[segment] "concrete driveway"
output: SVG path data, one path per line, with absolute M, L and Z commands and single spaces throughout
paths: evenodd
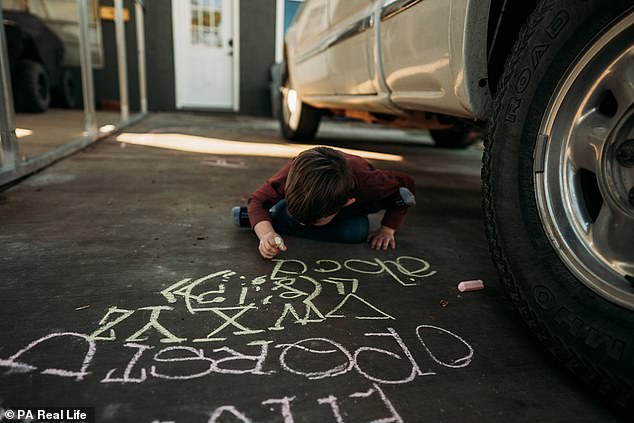
M 296 422 L 555 421 L 606 422 L 620 418 L 559 367 L 529 334 L 504 294 L 489 255 L 480 207 L 480 150 L 449 151 L 431 148 L 424 135 L 333 122 L 324 126 L 316 143 L 348 148 L 370 155 L 376 167 L 404 171 L 415 177 L 418 203 L 397 235 L 397 250 L 376 252 L 365 245 L 339 245 L 287 238 L 288 251 L 272 262 L 259 258 L 255 234 L 233 226 L 229 217 L 230 206 L 245 204 L 250 193 L 300 149 L 281 140 L 273 120 L 220 115 L 155 114 L 116 138 L 106 140 L 54 165 L 0 195 L 0 407 L 93 407 L 97 422 Z M 485 290 L 459 294 L 458 282 L 482 278 Z

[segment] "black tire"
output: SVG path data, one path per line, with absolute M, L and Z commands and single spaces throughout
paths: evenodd
M 78 107 L 78 101 L 76 95 L 75 83 L 71 69 L 66 68 L 63 71 L 60 85 L 52 90 L 52 104 L 56 107 L 68 109 L 74 109 Z
M 578 377 L 606 398 L 627 410 L 634 411 L 634 312 L 600 296 L 580 281 L 562 260 L 546 235 L 539 211 L 534 178 L 534 154 L 541 122 L 553 94 L 579 55 L 618 18 L 633 6 L 630 0 L 601 1 L 550 0 L 540 2 L 522 30 L 507 63 L 494 100 L 483 157 L 483 206 L 488 237 L 493 258 L 509 296 L 528 326 L 551 353 Z
M 16 111 L 21 112 L 30 112 L 39 113 L 48 110 L 50 103 L 50 91 L 49 80 L 45 70 L 41 64 L 35 61 L 29 60 L 22 60 L 18 65 L 15 77 L 14 92 L 14 99 Z
M 462 127 L 456 127 L 452 128 L 439 130 L 429 130 L 430 134 L 434 142 L 435 146 L 442 148 L 455 149 L 462 149 L 466 148 L 473 143 L 475 139 L 472 136 L 472 131 L 470 128 Z
M 297 99 L 297 109 L 296 124 L 291 123 L 291 115 L 287 101 L 287 92 L 291 89 L 285 65 L 283 66 L 282 81 L 280 96 L 280 106 L 279 121 L 281 134 L 284 139 L 291 141 L 310 141 L 314 139 L 318 131 L 322 115 L 322 111 L 307 104 L 301 101 L 301 97 Z

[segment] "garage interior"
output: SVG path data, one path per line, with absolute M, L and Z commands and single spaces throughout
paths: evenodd
M 400 130 L 337 118 L 326 119 L 313 143 L 295 144 L 281 139 L 277 119 L 258 113 L 196 110 L 158 111 L 148 106 L 148 91 L 162 89 L 147 79 L 144 5 L 153 0 L 115 1 L 103 11 L 97 1 L 71 0 L 76 42 L 75 75 L 81 83 L 79 105 L 72 109 L 52 108 L 45 113 L 15 113 L 5 32 L 0 31 L 0 148 L 0 422 L 8 421 L 6 411 L 23 407 L 74 407 L 86 410 L 95 422 L 307 422 L 540 421 L 615 422 L 627 419 L 565 371 L 528 331 L 505 292 L 490 257 L 481 208 L 482 141 L 462 150 L 436 148 L 426 130 Z M 378 168 L 406 172 L 416 180 L 417 203 L 397 237 L 397 250 L 373 251 L 366 244 L 346 245 L 288 238 L 288 251 L 273 261 L 262 260 L 257 251 L 257 239 L 251 230 L 233 226 L 230 208 L 245 205 L 251 193 L 300 151 L 319 145 L 344 149 L 365 158 Z M 96 94 L 100 58 L 90 41 L 97 41 L 98 15 L 111 26 L 113 39 L 105 41 L 116 54 L 117 92 Z M 483 279 L 484 290 L 459 293 L 458 282 Z M 369 223 L 377 228 L 381 216 L 372 215 Z

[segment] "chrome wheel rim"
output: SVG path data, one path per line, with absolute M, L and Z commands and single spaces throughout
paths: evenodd
M 634 43 L 634 13 L 630 13 L 593 42 L 572 66 L 552 97 L 542 120 L 536 145 L 533 166 L 537 205 L 542 223 L 551 244 L 568 269 L 584 284 L 607 300 L 634 311 Z

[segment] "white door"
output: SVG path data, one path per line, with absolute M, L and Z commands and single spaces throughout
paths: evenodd
M 233 7 L 237 0 L 172 0 L 173 15 L 176 100 L 176 108 L 229 109 L 237 110 L 237 79 L 235 68 L 234 44 L 238 45 L 234 32 Z

